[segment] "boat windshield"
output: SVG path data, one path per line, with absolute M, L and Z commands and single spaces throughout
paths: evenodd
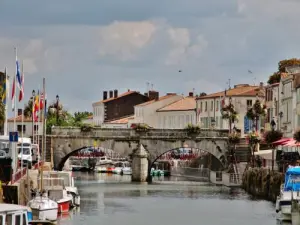
M 24 147 L 23 148 L 23 154 L 25 155 L 30 155 L 30 148 Z M 21 152 L 22 148 L 18 148 L 18 154 L 22 154 Z

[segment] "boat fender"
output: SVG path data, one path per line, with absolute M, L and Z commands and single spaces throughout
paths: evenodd
M 279 199 L 277 199 L 275 209 L 276 209 L 276 213 L 278 213 L 280 210 L 280 203 Z

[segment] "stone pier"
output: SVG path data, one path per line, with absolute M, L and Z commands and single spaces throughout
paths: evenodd
M 148 172 L 148 153 L 142 144 L 139 144 L 138 149 L 133 153 L 132 158 L 132 181 L 135 182 L 147 182 Z

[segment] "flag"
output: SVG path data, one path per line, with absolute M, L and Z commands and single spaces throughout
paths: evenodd
M 19 63 L 16 57 L 16 73 L 17 85 L 19 89 L 20 90 L 21 90 L 22 84 L 22 80 L 20 70 Z
M 40 96 L 39 97 L 40 93 L 39 95 L 39 89 L 38 92 L 36 96 L 35 95 L 34 108 L 36 112 L 38 112 L 40 108 L 40 107 L 39 104 L 40 106 L 39 102 L 40 104 L 39 100 Z
M 7 77 L 7 73 L 5 68 L 5 74 L 4 75 L 5 77 L 4 78 L 2 90 L 3 91 L 2 96 L 2 102 L 5 106 L 6 104 L 6 89 Z
M 12 111 L 16 110 L 15 109 L 15 100 L 14 102 L 15 96 L 15 75 L 14 77 L 12 87 L 12 93 L 11 97 L 12 101 Z
M 23 100 L 24 96 L 24 73 L 22 73 L 21 80 L 21 84 L 19 92 L 19 102 L 21 102 Z
M 41 111 L 44 107 L 43 103 L 44 99 L 44 95 L 45 94 L 41 93 L 39 103 L 39 108 Z

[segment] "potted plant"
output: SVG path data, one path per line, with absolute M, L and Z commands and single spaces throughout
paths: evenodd
M 185 129 L 187 131 L 188 135 L 196 135 L 200 133 L 201 131 L 201 129 L 199 125 L 188 124 Z
M 132 126 L 132 128 L 137 132 L 145 132 L 149 131 L 150 127 L 149 125 L 141 123 L 139 123 Z
M 92 131 L 94 127 L 90 124 L 83 124 L 80 126 L 81 132 L 91 132 Z
M 283 135 L 284 134 L 280 131 L 276 130 L 273 130 L 265 132 L 264 137 L 265 140 L 268 145 L 272 144 L 272 143 L 281 139 Z
M 234 133 L 229 134 L 228 139 L 229 143 L 235 145 L 239 143 L 240 141 L 241 136 L 237 133 L 236 132 Z

